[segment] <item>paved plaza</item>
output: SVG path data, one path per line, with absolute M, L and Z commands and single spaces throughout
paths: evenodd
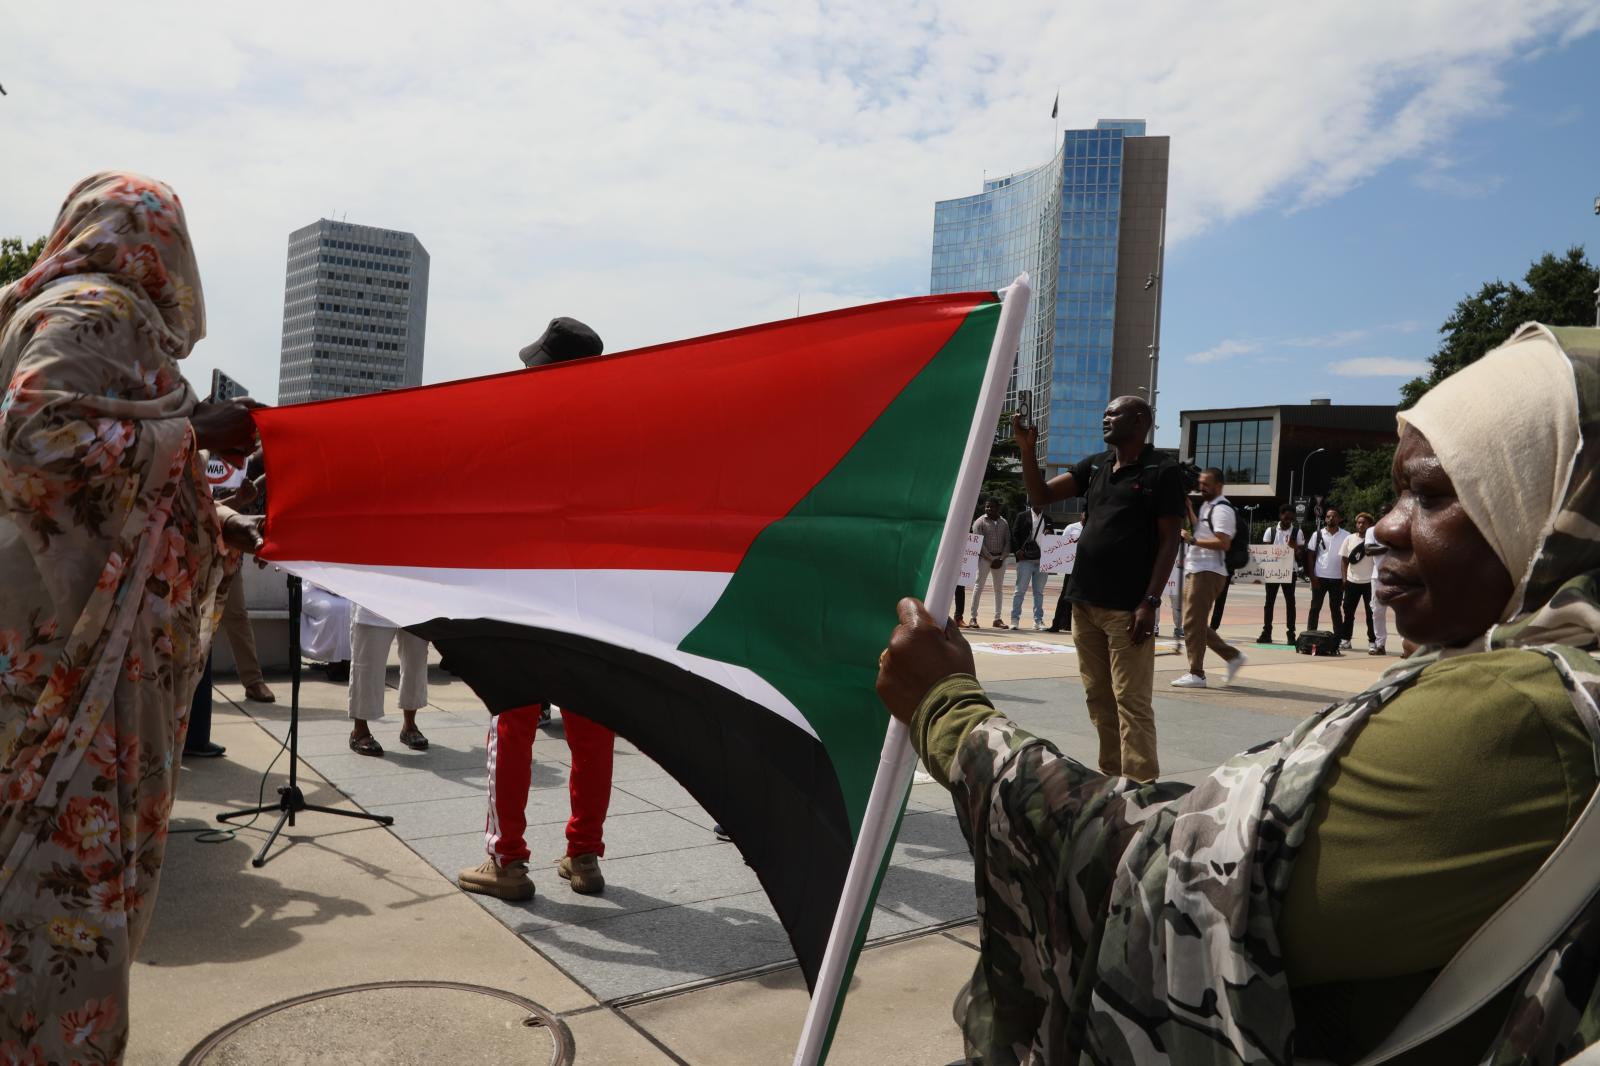
M 422 754 L 399 745 L 397 712 L 374 727 L 388 754 L 377 760 L 347 750 L 346 690 L 311 670 L 302 689 L 301 773 L 310 801 L 391 815 L 392 828 L 308 812 L 284 835 L 261 870 L 248 863 L 273 820 L 266 815 L 233 838 L 211 843 L 215 812 L 254 804 L 262 789 L 270 800 L 283 779 L 288 683 L 275 677 L 279 705 L 246 704 L 237 685 L 221 680 L 215 734 L 229 758 L 185 764 L 155 925 L 134 969 L 132 1064 L 176 1063 L 212 1033 L 255 1010 L 329 988 L 405 980 L 485 986 L 534 1002 L 554 1020 L 538 1030 L 521 1025 L 528 1009 L 463 988 L 376 989 L 285 1009 L 218 1041 L 197 1063 L 254 1062 L 307 1062 L 417 1062 L 742 1063 L 788 1061 L 806 999 L 785 935 L 736 846 L 715 839 L 711 819 L 678 784 L 619 739 L 601 896 L 578 897 L 553 872 L 564 846 L 569 758 L 559 718 L 540 730 L 527 812 L 536 897 L 516 904 L 461 893 L 454 873 L 483 859 L 486 712 L 463 683 L 433 669 L 429 707 L 417 717 L 432 746 Z M 945 790 L 928 782 L 914 787 L 831 1062 L 946 1063 L 961 1055 L 949 1004 L 975 961 L 972 865 Z M 1156 705 L 1164 777 L 1198 781 L 1228 755 L 1278 735 L 1335 696 L 1359 690 L 1394 660 L 1355 655 L 1312 661 L 1281 647 L 1247 647 L 1253 663 L 1233 687 L 1181 692 L 1166 685 L 1187 667 L 1169 640 L 1157 658 Z M 1068 636 L 984 631 L 968 638 L 1001 647 L 977 653 L 978 670 L 998 706 L 1068 754 L 1093 763 L 1094 745 Z M 1222 632 L 1238 642 L 1260 630 L 1260 589 L 1236 588 Z M 1058 653 L 1005 654 L 1016 640 L 1050 644 Z

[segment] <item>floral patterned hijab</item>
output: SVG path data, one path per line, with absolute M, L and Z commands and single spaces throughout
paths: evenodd
M 0 292 L 0 382 L 11 386 L 0 410 L 7 409 L 35 385 L 50 393 L 77 393 L 72 405 L 85 414 L 131 419 L 170 418 L 188 414 L 196 399 L 172 362 L 185 357 L 205 334 L 205 316 L 199 274 L 178 195 L 162 182 L 129 173 L 106 172 L 82 180 L 67 196 L 42 254 L 28 274 Z M 35 362 L 26 382 L 11 380 L 25 346 L 31 345 L 35 356 L 46 339 L 38 333 L 54 330 L 63 357 L 42 364 Z M 135 344 L 111 343 L 111 333 L 131 328 Z

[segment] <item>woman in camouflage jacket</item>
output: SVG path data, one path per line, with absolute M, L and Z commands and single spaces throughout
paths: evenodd
M 1463 381 L 1405 417 L 1395 467 L 1398 502 L 1377 531 L 1390 548 L 1378 581 L 1403 633 L 1424 646 L 1363 692 L 1304 721 L 1283 738 L 1232 758 L 1197 787 L 1102 777 L 1026 733 L 992 708 L 972 673 L 972 655 L 953 626 L 942 630 L 911 600 L 881 662 L 879 690 L 934 776 L 950 787 L 975 860 L 981 942 L 979 965 L 955 1007 L 971 1059 L 985 1063 L 1222 1064 L 1358 1061 L 1380 1043 L 1465 940 L 1542 864 L 1594 792 L 1600 727 L 1600 525 L 1600 330 L 1525 327 L 1506 346 L 1455 376 Z M 1558 1063 L 1600 1039 L 1600 900 L 1590 899 L 1551 946 L 1500 995 L 1451 1030 L 1389 1062 Z M 1492 397 L 1495 439 L 1449 397 Z M 1534 531 L 1520 537 L 1503 529 L 1517 519 Z M 1517 509 L 1543 492 L 1551 504 Z

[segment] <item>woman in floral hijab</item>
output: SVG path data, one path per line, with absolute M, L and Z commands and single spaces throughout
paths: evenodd
M 0 1061 L 115 1063 L 126 1044 L 128 969 L 149 921 L 158 881 L 187 713 L 208 652 L 221 586 L 244 550 L 260 542 L 256 524 L 212 503 L 198 450 L 249 451 L 255 437 L 246 409 L 200 404 L 176 365 L 204 335 L 204 306 L 181 204 L 168 186 L 133 174 L 102 173 L 81 181 L 66 199 L 40 260 L 0 294 L 0 620 Z
M 990 1066 L 1065 1064 L 1200 1066 L 1371 1061 L 1532 1066 L 1559 1063 L 1600 1040 L 1600 896 L 1539 916 L 1554 931 L 1505 963 L 1505 981 L 1462 1004 L 1471 1011 L 1433 1028 L 1402 1020 L 1461 947 L 1537 873 L 1594 801 L 1600 748 L 1600 330 L 1526 326 L 1506 345 L 1448 379 L 1403 416 L 1393 472 L 1398 501 L 1376 530 L 1385 545 L 1378 592 L 1418 651 L 1361 693 L 1312 716 L 1281 739 L 1231 758 L 1198 786 L 1103 777 L 1022 730 L 993 708 L 973 675 L 972 653 L 953 626 L 943 630 L 911 599 L 880 663 L 878 690 L 934 776 L 950 788 L 975 861 L 981 957 L 955 1008 L 970 1058 Z

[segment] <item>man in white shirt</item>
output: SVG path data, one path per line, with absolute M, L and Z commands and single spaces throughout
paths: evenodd
M 1342 517 L 1337 509 L 1330 506 L 1325 512 L 1324 523 L 1311 538 L 1307 548 L 1310 561 L 1311 600 L 1306 630 L 1317 629 L 1322 603 L 1326 597 L 1332 619 L 1331 628 L 1334 633 L 1343 632 L 1342 603 L 1343 577 L 1343 558 L 1341 550 L 1345 541 L 1351 534 L 1340 527 Z
M 1023 604 L 1025 595 L 1031 587 L 1033 596 L 1034 631 L 1044 631 L 1043 606 L 1044 591 L 1048 575 L 1041 570 L 1042 552 L 1037 542 L 1037 537 L 1049 531 L 1042 508 L 1030 508 L 1020 510 L 1011 526 L 1012 547 L 1016 561 L 1015 591 L 1011 611 L 1011 627 L 1020 630 Z
M 1369 654 L 1381 654 L 1381 642 L 1375 631 L 1372 595 L 1372 582 L 1376 560 L 1369 550 L 1367 538 L 1375 524 L 1373 517 L 1367 511 L 1357 515 L 1355 534 L 1348 538 L 1341 549 L 1344 585 L 1343 596 L 1344 626 L 1342 633 L 1342 648 L 1349 650 L 1352 646 L 1355 619 L 1354 610 L 1358 601 L 1364 603 Z
M 1374 595 L 1372 613 L 1376 642 L 1368 651 L 1369 655 L 1386 655 L 1387 627 L 1387 609 Z M 1374 577 L 1376 572 L 1377 562 L 1388 551 L 1388 547 L 1380 542 L 1375 534 L 1376 522 L 1365 533 L 1366 555 L 1374 561 Z
M 1207 684 L 1203 663 L 1207 647 L 1224 659 L 1226 681 L 1230 683 L 1247 661 L 1243 653 L 1221 639 L 1211 626 L 1212 607 L 1229 581 L 1225 555 L 1237 531 L 1237 516 L 1232 505 L 1223 494 L 1223 471 L 1213 467 L 1202 471 L 1199 478 L 1199 490 L 1202 500 L 1192 531 L 1184 531 L 1183 537 L 1189 544 L 1184 581 L 1184 629 L 1189 672 L 1172 682 L 1173 687 L 1204 688 Z
M 1293 645 L 1295 641 L 1295 591 L 1293 564 L 1288 583 L 1267 583 L 1262 632 L 1257 643 L 1271 644 L 1275 602 L 1281 590 L 1285 606 L 1286 624 L 1286 643 Z M 1288 504 L 1280 507 L 1280 520 L 1277 525 L 1269 528 L 1263 538 L 1263 543 L 1270 545 L 1286 545 L 1290 547 L 1293 563 L 1297 564 L 1305 545 L 1304 533 L 1294 522 L 1294 508 Z

